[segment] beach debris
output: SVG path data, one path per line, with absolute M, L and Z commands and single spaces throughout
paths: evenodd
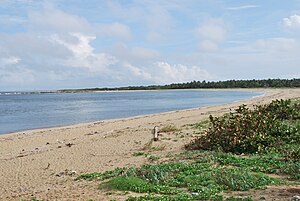
M 74 170 L 70 170 L 66 169 L 64 171 L 56 174 L 55 176 L 59 177 L 66 176 L 73 176 L 77 174 L 78 173 Z
M 51 143 L 47 142 L 46 141 L 46 145 L 49 145 Z
M 74 145 L 73 143 L 66 143 L 65 145 L 68 147 L 70 147 Z
M 152 130 L 153 139 L 154 141 L 158 141 L 158 137 L 159 127 L 158 126 L 154 126 L 154 128 Z
M 194 196 L 198 196 L 200 194 L 197 192 L 191 192 L 191 195 Z
M 65 142 L 63 141 L 65 140 L 61 141 L 57 139 L 57 141 L 56 139 L 57 143 L 61 143 L 60 144 Z
M 46 168 L 42 168 L 45 170 L 49 169 L 50 165 L 49 161 Z
M 300 195 L 295 195 L 294 197 L 293 195 L 292 201 L 300 201 Z

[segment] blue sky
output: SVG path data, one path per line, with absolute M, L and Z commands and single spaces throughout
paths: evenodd
M 137 85 L 164 84 L 197 80 L 259 79 L 270 78 L 300 78 L 300 0 L 267 0 L 263 1 L 211 0 L 94 0 L 85 1 L 79 0 L 0 0 L 0 91 L 19 90 L 33 90 L 96 87 L 107 87 Z

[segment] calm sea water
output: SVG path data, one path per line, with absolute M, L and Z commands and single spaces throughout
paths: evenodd
M 166 91 L 111 92 L 91 93 L 62 93 L 40 94 L 20 94 L 0 95 L 0 134 L 8 133 L 18 131 L 38 128 L 58 126 L 108 119 L 129 117 L 139 115 L 150 114 L 185 109 L 222 104 L 250 98 L 259 95 L 263 93 L 255 92 L 225 91 L 178 90 L 168 90 Z

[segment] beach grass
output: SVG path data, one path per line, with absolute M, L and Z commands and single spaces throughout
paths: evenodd
M 271 185 L 291 184 L 300 182 L 300 150 L 299 146 L 300 138 L 300 124 L 299 99 L 294 101 L 288 100 L 276 100 L 267 105 L 259 106 L 254 106 L 254 110 L 242 105 L 234 112 L 218 117 L 210 117 L 210 122 L 206 120 L 194 125 L 196 129 L 201 130 L 206 129 L 205 135 L 198 137 L 186 146 L 187 150 L 178 155 L 174 156 L 178 162 L 173 162 L 161 164 L 150 164 L 139 167 L 120 168 L 102 173 L 83 174 L 77 179 L 98 179 L 104 181 L 99 185 L 99 189 L 126 191 L 147 194 L 139 196 L 126 198 L 131 201 L 138 200 L 252 200 L 252 197 L 238 196 L 226 196 L 226 193 L 233 191 L 247 191 L 251 189 L 263 189 Z M 158 156 L 149 156 L 149 160 L 159 160 Z M 144 151 L 132 154 L 136 156 L 145 155 Z M 174 129 L 168 128 L 164 133 Z M 247 142 L 251 145 L 244 146 Z M 224 141 L 227 143 L 225 148 Z

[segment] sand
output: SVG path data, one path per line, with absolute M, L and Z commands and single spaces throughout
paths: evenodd
M 117 167 L 139 166 L 149 162 L 146 157 L 135 157 L 131 155 L 135 152 L 144 151 L 145 145 L 152 139 L 151 130 L 155 125 L 161 127 L 172 124 L 181 129 L 185 137 L 178 136 L 173 133 L 163 136 L 165 140 L 161 140 L 152 144 L 156 149 L 146 150 L 152 154 L 162 156 L 162 158 L 168 154 L 174 154 L 183 151 L 183 146 L 191 140 L 194 136 L 194 131 L 190 125 L 205 119 L 210 115 L 220 115 L 242 104 L 250 105 L 267 103 L 274 99 L 283 99 L 300 97 L 300 89 L 251 89 L 251 91 L 259 91 L 266 92 L 265 96 L 260 96 L 247 100 L 223 105 L 149 115 L 139 116 L 130 118 L 100 121 L 63 127 L 52 128 L 33 130 L 4 135 L 0 135 L 0 200 L 18 200 L 22 199 L 27 200 L 34 197 L 38 199 L 49 200 L 108 200 L 113 198 L 124 199 L 123 194 L 106 195 L 104 192 L 97 189 L 97 185 L 98 181 L 73 181 L 80 173 L 111 170 Z

